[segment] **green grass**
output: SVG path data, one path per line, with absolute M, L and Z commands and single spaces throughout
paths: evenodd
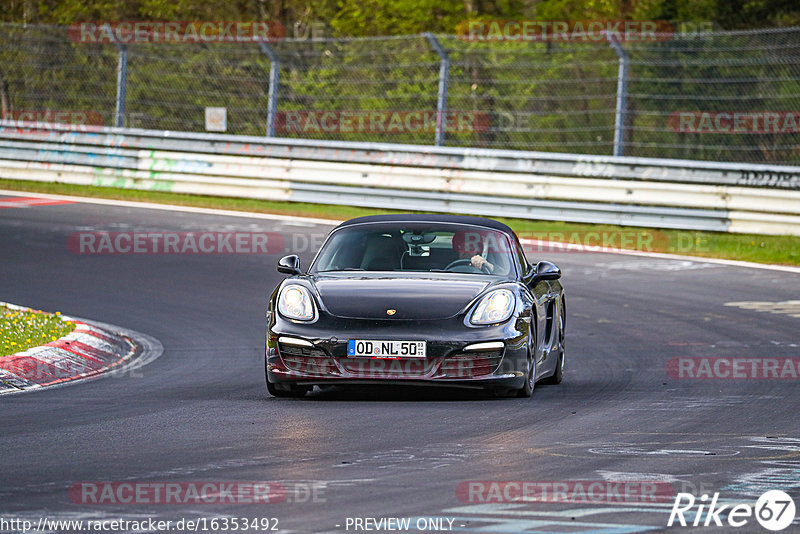
M 766 263 L 792 265 L 800 265 L 800 236 L 776 236 L 676 230 L 646 229 L 635 227 L 497 218 L 510 226 L 522 237 L 529 237 L 552 241 L 574 242 L 589 246 L 600 245 L 652 252 L 659 252 Z M 384 209 L 219 197 L 215 197 L 103 187 L 0 179 L 0 189 L 137 201 L 265 213 L 269 213 L 332 219 L 344 219 L 371 214 L 400 212 Z
M 23 311 L 11 309 L 0 305 L 0 357 L 6 356 L 32 348 L 55 340 L 66 335 L 75 329 L 74 323 L 62 320 L 58 312 L 54 315 L 45 313 L 41 311 L 29 310 Z

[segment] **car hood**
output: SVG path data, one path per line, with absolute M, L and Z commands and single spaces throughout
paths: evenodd
M 338 273 L 316 275 L 313 280 L 325 308 L 333 315 L 345 318 L 392 320 L 423 320 L 442 319 L 454 316 L 495 280 L 479 275 L 431 275 L 425 272 L 418 275 L 388 276 L 384 274 Z M 396 310 L 391 316 L 386 310 Z

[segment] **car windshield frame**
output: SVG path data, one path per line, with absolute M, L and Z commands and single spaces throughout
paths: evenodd
M 312 275 L 321 274 L 357 272 L 362 273 L 386 272 L 399 274 L 408 273 L 427 273 L 480 276 L 489 276 L 516 280 L 520 280 L 520 268 L 515 252 L 516 242 L 507 232 L 493 227 L 461 222 L 416 220 L 410 219 L 409 220 L 387 221 L 372 221 L 343 225 L 332 230 L 320 247 L 309 266 L 308 273 Z M 438 226 L 444 229 L 455 227 L 466 230 L 472 229 L 479 233 L 489 233 L 503 237 L 510 266 L 508 272 L 501 274 L 478 272 L 469 272 L 441 270 L 416 270 L 412 269 L 394 270 L 381 270 L 375 269 L 369 270 L 353 268 L 326 270 L 319 270 L 318 265 L 324 251 L 337 234 L 370 227 L 384 228 L 388 231 L 399 231 L 409 225 L 429 227 L 434 232 Z

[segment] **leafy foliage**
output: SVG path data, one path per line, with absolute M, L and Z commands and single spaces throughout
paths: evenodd
M 453 36 L 467 19 L 614 20 L 659 20 L 690 21 L 674 28 L 732 28 L 799 23 L 800 4 L 783 0 L 371 0 L 360 2 L 340 0 L 208 0 L 146 0 L 46 1 L 14 0 L 0 4 L 0 19 L 66 24 L 89 20 L 279 20 L 292 35 L 315 37 L 309 28 L 321 24 L 328 39 L 288 39 L 271 45 L 279 59 L 278 112 L 379 112 L 436 111 L 440 61 L 421 31 L 436 32 L 451 58 L 448 109 L 483 116 L 490 127 L 446 132 L 447 145 L 607 154 L 612 153 L 619 59 L 606 42 L 475 42 Z M 677 132 L 669 128 L 670 116 L 679 111 L 792 111 L 800 107 L 800 29 L 787 28 L 752 32 L 677 35 L 664 42 L 622 43 L 630 56 L 626 130 L 627 155 L 795 164 L 800 158 L 797 134 L 702 134 Z M 129 45 L 124 126 L 203 132 L 205 107 L 227 107 L 228 134 L 265 135 L 271 61 L 256 43 L 141 43 Z M 72 42 L 63 26 L 0 24 L 0 95 L 7 110 L 88 110 L 101 114 L 106 125 L 113 124 L 119 51 L 115 45 Z M 385 134 L 378 131 L 310 130 L 277 132 L 279 136 L 432 144 L 432 130 Z
M 8 0 L 0 4 L 0 21 L 65 25 L 82 21 L 157 20 L 277 20 L 287 28 L 316 21 L 323 22 L 333 37 L 404 35 L 423 32 L 452 33 L 458 22 L 466 18 L 487 16 L 544 20 L 636 19 L 641 20 L 656 19 L 676 21 L 713 21 L 718 29 L 734 29 L 799 25 L 800 21 L 800 4 L 793 0 L 441 0 L 134 0 Z

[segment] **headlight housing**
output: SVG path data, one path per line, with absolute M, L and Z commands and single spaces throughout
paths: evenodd
M 283 287 L 278 297 L 278 310 L 281 315 L 287 318 L 304 321 L 310 321 L 315 318 L 316 312 L 311 295 L 307 288 L 296 284 L 291 284 Z
M 516 300 L 513 293 L 507 289 L 497 289 L 486 294 L 479 302 L 475 308 L 470 319 L 471 324 L 482 325 L 498 323 L 505 321 L 510 318 L 514 311 L 516 303 Z

